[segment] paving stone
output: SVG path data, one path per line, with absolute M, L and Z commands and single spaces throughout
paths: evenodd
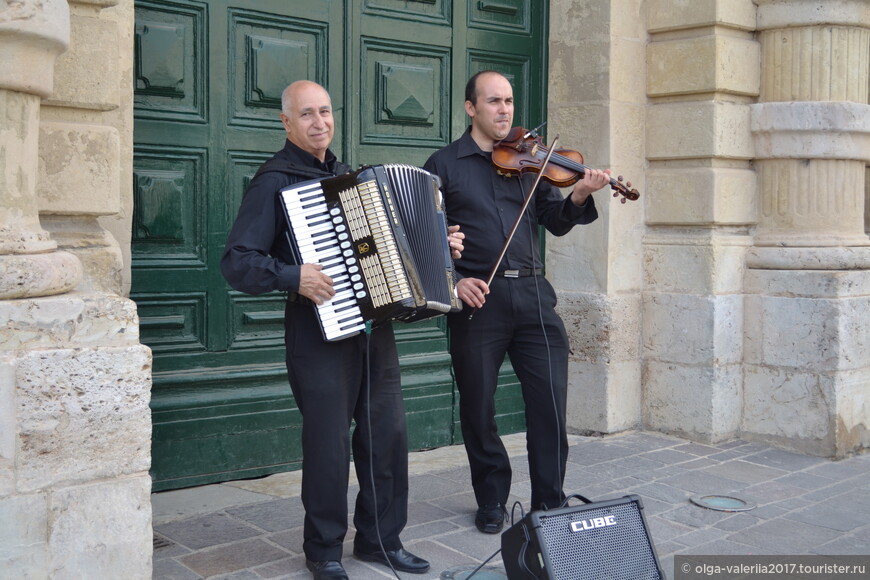
M 761 465 L 741 460 L 732 460 L 703 469 L 704 472 L 714 475 L 750 484 L 754 483 L 763 482 L 780 477 L 789 472 L 779 469 L 771 468 Z
M 287 552 L 259 539 L 252 539 L 233 543 L 218 547 L 200 551 L 179 558 L 180 562 L 204 577 L 209 577 L 234 572 L 258 565 L 285 558 L 289 556 Z
M 839 555 L 860 555 L 865 556 L 870 554 L 870 529 L 865 528 L 854 533 L 840 537 L 834 540 L 811 549 L 811 552 L 816 554 Z
M 677 488 L 698 494 L 708 495 L 713 494 L 730 494 L 740 490 L 746 487 L 745 483 L 719 476 L 714 475 L 701 471 L 689 471 L 678 476 L 674 476 L 660 480 L 660 483 L 671 485 Z
M 693 442 L 688 442 L 674 447 L 675 450 L 681 451 L 699 456 L 707 456 L 721 451 L 715 447 Z
M 224 513 L 216 513 L 186 519 L 157 526 L 155 530 L 175 542 L 192 549 L 198 549 L 254 537 L 260 535 L 261 531 L 234 518 Z
M 855 505 L 835 500 L 830 500 L 787 514 L 786 519 L 792 520 L 843 532 L 848 532 L 867 525 L 867 514 L 870 510 L 866 509 L 856 509 Z
M 304 508 L 299 497 L 264 502 L 233 508 L 228 508 L 226 512 L 238 518 L 270 532 L 283 530 L 300 526 L 304 520 Z
M 763 522 L 736 535 L 731 533 L 729 539 L 756 547 L 768 554 L 800 554 L 807 553 L 811 548 L 833 540 L 839 536 L 837 532 L 831 529 L 780 518 L 769 521 Z
M 730 515 L 725 512 L 717 511 L 708 509 L 692 504 L 686 504 L 661 514 L 662 518 L 694 528 L 702 528 L 714 525 Z
M 782 469 L 789 471 L 796 471 L 805 470 L 821 464 L 830 464 L 830 461 L 823 458 L 808 456 L 772 448 L 769 448 L 754 454 L 746 456 L 745 460 L 751 462 Z
M 422 524 L 428 524 L 454 515 L 453 513 L 442 508 L 427 502 L 415 502 L 409 510 L 407 526 L 412 526 Z
M 691 461 L 697 458 L 697 456 L 686 452 L 668 448 L 664 448 L 644 453 L 639 456 L 665 465 L 679 464 Z
M 163 580 L 200 580 L 202 576 L 172 559 L 162 559 L 153 561 L 152 578 Z
M 287 530 L 268 535 L 266 538 L 269 542 L 273 543 L 294 554 L 303 554 L 303 527 Z
M 823 477 L 805 472 L 798 472 L 794 473 L 788 473 L 776 479 L 775 481 L 804 489 L 808 491 L 816 490 L 831 485 L 832 480 L 826 477 Z
M 702 528 L 675 538 L 671 541 L 684 545 L 690 549 L 696 546 L 711 543 L 724 538 L 728 535 L 726 531 L 713 528 Z
M 741 498 L 745 499 L 753 503 L 760 504 L 775 502 L 779 502 L 794 498 L 799 498 L 807 493 L 806 490 L 796 487 L 774 481 L 765 481 L 749 486 L 741 491 Z

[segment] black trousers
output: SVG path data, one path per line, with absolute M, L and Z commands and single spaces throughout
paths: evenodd
M 556 296 L 551 284 L 543 277 L 498 278 L 493 280 L 485 305 L 468 320 L 470 309 L 466 306 L 462 312 L 448 316 L 452 362 L 460 396 L 460 419 L 476 499 L 479 506 L 507 503 L 512 475 L 509 458 L 497 432 L 495 398 L 499 370 L 507 353 L 521 384 L 527 431 L 527 446 L 531 479 L 531 508 L 557 507 L 564 498 L 563 485 L 568 448 L 565 423 L 567 390 L 568 342 L 563 322 L 555 312 Z
M 369 336 L 361 335 L 332 343 L 324 341 L 312 305 L 288 303 L 285 318 L 286 360 L 291 388 L 303 418 L 302 440 L 303 458 L 302 499 L 305 511 L 303 548 L 308 560 L 341 560 L 343 543 L 348 527 L 348 503 L 349 459 L 352 452 L 360 487 L 354 511 L 355 546 L 367 552 L 379 548 L 375 516 L 377 510 L 380 536 L 386 551 L 402 548 L 399 536 L 407 521 L 408 481 L 407 435 L 397 352 L 392 327 L 388 325 L 374 330 Z M 349 432 L 353 420 L 355 424 L 352 437 Z

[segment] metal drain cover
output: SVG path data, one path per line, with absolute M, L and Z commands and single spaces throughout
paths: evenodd
M 720 495 L 706 495 L 704 496 L 695 496 L 690 498 L 691 502 L 699 506 L 709 509 L 718 511 L 733 512 L 749 511 L 755 508 L 756 506 L 736 497 Z

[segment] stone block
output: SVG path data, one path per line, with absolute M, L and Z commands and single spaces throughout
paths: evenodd
M 870 361 L 867 361 L 868 365 L 858 371 L 841 373 L 838 379 L 836 402 L 837 412 L 835 418 L 836 440 L 836 456 L 841 457 L 858 450 L 870 448 L 870 391 L 867 387 L 870 383 Z
M 776 102 L 772 103 L 758 103 L 751 105 L 751 129 L 754 139 L 755 157 L 763 159 L 779 158 L 812 159 L 849 159 L 865 162 L 870 161 L 870 104 L 842 102 Z
M 150 350 L 141 346 L 24 351 L 19 355 L 16 373 L 18 429 L 17 468 L 18 489 L 22 491 L 38 490 L 63 484 L 118 477 L 145 472 L 150 468 Z
M 119 190 L 120 142 L 118 131 L 114 127 L 58 122 L 41 122 L 40 127 L 39 150 L 39 169 L 37 190 L 40 212 L 74 215 L 107 215 L 117 213 L 120 208 Z
M 648 292 L 644 294 L 643 315 L 643 347 L 646 359 L 685 365 L 714 365 L 737 364 L 742 360 L 741 339 L 743 331 L 743 296 L 739 294 L 717 296 L 653 293 Z
M 651 429 L 667 432 L 706 442 L 713 442 L 734 438 L 739 427 L 742 398 L 742 378 L 740 365 L 697 366 L 662 362 L 648 360 L 644 366 L 645 402 L 643 410 L 644 427 Z
M 62 295 L 37 299 L 0 301 L 0 326 L 4 329 L 0 336 L 0 344 L 4 349 L 15 350 L 113 346 L 139 346 L 138 318 L 135 303 L 128 299 L 115 295 L 107 294 L 70 293 Z
M 713 157 L 735 159 L 752 159 L 755 153 L 750 126 L 750 105 L 716 101 L 684 102 L 658 104 L 650 107 L 647 116 L 646 146 L 649 160 L 693 159 Z
M 716 26 L 720 26 L 745 30 L 755 30 L 755 6 L 752 0 L 651 0 L 647 3 L 648 25 L 649 32 L 654 33 L 693 28 Z
M 870 21 L 870 5 L 864 0 L 827 0 L 823 2 L 815 1 L 797 1 L 785 2 L 778 0 L 754 0 L 758 6 L 757 15 L 757 30 L 825 24 L 864 26 Z
M 760 46 L 756 41 L 729 36 L 706 35 L 700 37 L 654 42 L 647 45 L 648 78 L 647 91 L 650 97 L 707 93 L 722 93 L 753 96 L 758 96 L 760 83 Z
M 757 201 L 756 173 L 748 169 L 736 169 L 717 167 L 690 167 L 672 168 L 656 167 L 649 169 L 646 175 L 647 195 L 643 197 L 645 209 L 645 220 L 648 225 L 670 224 L 689 225 L 740 225 L 753 224 L 757 219 Z
M 742 293 L 743 258 L 750 241 L 746 236 L 709 235 L 669 232 L 664 234 L 649 235 L 645 238 L 643 268 L 645 288 L 651 291 L 669 293 L 698 294 L 711 294 Z
M 45 573 L 49 560 L 48 541 L 49 514 L 47 496 L 42 494 L 0 497 L 0 562 L 2 569 L 0 576 L 10 579 L 35 579 L 47 577 Z
M 51 517 L 49 543 L 51 558 L 50 572 L 52 578 L 121 578 L 132 580 L 150 580 L 152 575 L 152 538 L 150 493 L 151 487 L 150 476 L 144 475 L 61 489 L 52 494 L 50 506 Z
M 68 48 L 70 39 L 69 30 L 69 6 L 65 0 L 44 0 L 40 2 L 4 2 L 2 18 L 0 22 L 0 65 L 0 88 L 46 97 L 50 95 L 54 86 L 54 67 L 56 56 Z
M 639 352 L 640 320 L 640 303 L 635 295 L 608 296 L 599 294 L 560 293 L 556 311 L 563 319 L 569 339 L 572 360 L 595 363 L 610 364 L 614 362 L 628 362 L 636 360 Z
M 755 365 L 746 365 L 744 383 L 744 412 L 742 430 L 757 435 L 766 436 L 768 441 L 803 441 L 807 452 L 823 448 L 833 448 L 833 432 L 831 428 L 831 404 L 835 399 L 830 382 L 821 380 L 818 374 L 809 369 L 804 371 Z
M 46 103 L 54 105 L 103 111 L 117 108 L 120 103 L 120 83 L 119 60 L 113 51 L 107 51 L 107 47 L 119 46 L 119 33 L 117 21 L 83 16 L 72 13 L 70 20 L 70 49 L 58 57 L 55 66 L 55 91 Z
M 589 432 L 612 433 L 637 428 L 641 421 L 641 385 L 640 366 L 637 361 L 615 362 L 607 364 L 570 361 L 569 367 L 567 418 L 567 427 L 570 433 L 585 433 Z
M 749 270 L 746 278 L 752 281 L 755 288 L 762 284 L 761 280 L 780 277 L 792 279 L 795 290 L 791 296 L 754 294 L 747 295 L 746 306 L 747 315 L 745 357 L 748 362 L 766 366 L 792 369 L 798 372 L 828 373 L 838 371 L 863 369 L 868 365 L 867 354 L 870 350 L 870 329 L 866 323 L 866 314 L 870 309 L 870 300 L 867 296 L 844 299 L 831 299 L 815 297 L 805 297 L 812 288 L 822 285 L 825 272 L 821 271 L 814 274 L 806 272 L 787 277 L 783 271 L 778 276 L 772 271 Z
M 10 495 L 15 489 L 15 451 L 17 438 L 16 433 L 16 408 L 15 387 L 16 357 L 14 351 L 0 351 L 0 498 Z M 0 541 L 0 546 L 4 545 Z

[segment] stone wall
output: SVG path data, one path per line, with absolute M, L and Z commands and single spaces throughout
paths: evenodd
M 11 578 L 150 578 L 152 546 L 150 495 L 150 411 L 151 359 L 149 349 L 140 344 L 135 304 L 120 295 L 124 268 L 119 243 L 99 224 L 99 216 L 117 216 L 129 192 L 132 133 L 130 74 L 132 51 L 127 30 L 132 28 L 132 1 L 109 0 L 68 3 L 63 0 L 22 0 L 0 4 L 0 193 L 0 522 L 0 576 Z
M 859 0 L 645 0 L 554 0 L 551 4 L 549 131 L 561 133 L 563 145 L 583 150 L 590 166 L 609 167 L 632 178 L 641 191 L 641 202 L 623 207 L 598 192 L 601 220 L 563 238 L 548 240 L 548 275 L 556 287 L 572 343 L 569 426 L 575 432 L 612 432 L 637 426 L 712 442 L 741 436 L 812 454 L 839 456 L 870 445 L 867 426 L 870 421 L 870 329 L 860 314 L 870 311 L 867 162 L 870 158 L 868 90 L 870 5 Z

